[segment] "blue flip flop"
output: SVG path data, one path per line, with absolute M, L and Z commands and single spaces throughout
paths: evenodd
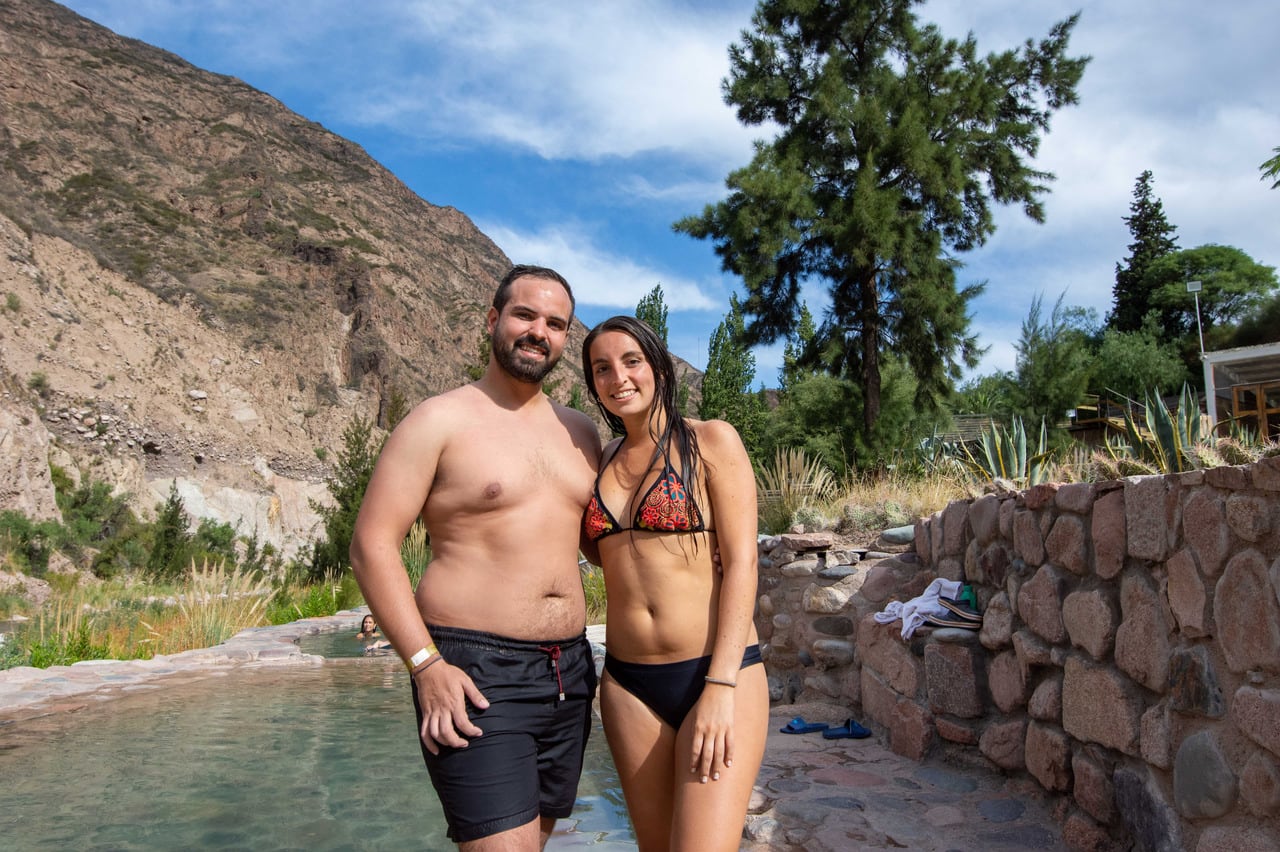
M 798 716 L 793 719 L 780 729 L 780 733 L 793 734 L 804 734 L 818 732 L 824 732 L 824 736 L 829 727 L 826 723 L 814 723 L 806 722 L 803 718 Z
M 822 731 L 822 736 L 826 739 L 836 739 L 849 738 L 860 739 L 869 737 L 872 732 L 851 718 L 841 727 L 828 728 Z

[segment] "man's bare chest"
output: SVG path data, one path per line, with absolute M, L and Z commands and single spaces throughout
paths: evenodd
M 432 492 L 458 507 L 483 511 L 531 501 L 568 501 L 586 503 L 594 478 L 592 469 L 582 450 L 565 437 L 554 436 L 546 438 L 513 430 L 477 429 L 452 441 L 439 466 Z

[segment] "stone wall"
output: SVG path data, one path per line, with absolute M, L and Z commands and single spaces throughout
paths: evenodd
M 915 525 L 913 549 L 896 555 L 843 552 L 830 534 L 788 535 L 761 540 L 761 593 L 757 616 L 774 702 L 837 699 L 886 739 L 894 751 L 917 759 L 937 754 L 956 761 L 976 761 L 1033 779 L 1060 802 L 1065 842 L 1073 849 L 1280 850 L 1280 458 L 1254 464 L 1112 482 L 1048 485 L 956 503 Z M 872 617 L 890 601 L 915 598 L 935 577 L 971 582 L 984 616 L 980 630 L 923 627 L 904 641 L 900 621 L 881 625 Z

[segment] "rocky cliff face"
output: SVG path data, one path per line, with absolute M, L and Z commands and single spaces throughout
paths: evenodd
M 176 480 L 190 512 L 237 524 L 290 551 L 311 535 L 315 519 L 307 500 L 325 498 L 323 454 L 337 450 L 343 427 L 357 414 L 385 424 L 387 411 L 468 381 L 465 369 L 478 363 L 484 308 L 510 261 L 463 213 L 423 201 L 359 148 L 237 80 L 206 72 L 151 46 L 124 39 L 47 0 L 0 0 L 0 506 L 48 517 L 55 512 L 46 460 L 115 483 L 148 512 Z M 555 397 L 565 400 L 582 378 L 569 356 L 553 375 Z M 576 352 L 585 330 L 576 323 L 568 351 Z

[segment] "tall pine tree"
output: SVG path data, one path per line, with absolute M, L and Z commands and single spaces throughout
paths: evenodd
M 1152 285 L 1147 279 L 1147 270 L 1154 261 L 1176 250 L 1176 227 L 1169 223 L 1164 213 L 1161 200 L 1152 195 L 1152 172 L 1146 169 L 1136 181 L 1130 207 L 1131 215 L 1124 218 L 1134 240 L 1129 245 L 1129 255 L 1123 263 L 1117 263 L 1113 299 L 1113 309 L 1107 320 L 1108 327 L 1125 332 L 1141 330 L 1145 316 L 1152 308 Z
M 830 373 L 856 381 L 862 391 L 863 435 L 872 436 L 881 412 L 882 354 L 890 350 L 902 357 L 916 376 L 916 404 L 932 409 L 950 392 L 964 365 L 975 365 L 981 351 L 969 327 L 968 306 L 982 286 L 957 287 L 957 254 L 982 246 L 995 229 L 993 205 L 1018 204 L 1035 222 L 1044 220 L 1042 197 L 1052 176 L 1030 165 L 1054 112 L 1077 101 L 1076 88 L 1088 60 L 1066 54 L 1076 15 L 1056 24 L 1042 41 L 980 58 L 974 38 L 948 39 L 933 25 L 920 25 L 913 10 L 922 0 L 761 0 L 741 40 L 730 47 L 730 73 L 724 84 L 725 97 L 744 124 L 777 126 L 777 137 L 758 144 L 752 163 L 727 176 L 728 198 L 676 223 L 677 230 L 712 241 L 726 271 L 742 276 L 746 291 L 747 343 L 772 342 L 791 331 L 803 283 L 822 283 L 828 288 L 832 307 L 817 331 L 817 347 Z

